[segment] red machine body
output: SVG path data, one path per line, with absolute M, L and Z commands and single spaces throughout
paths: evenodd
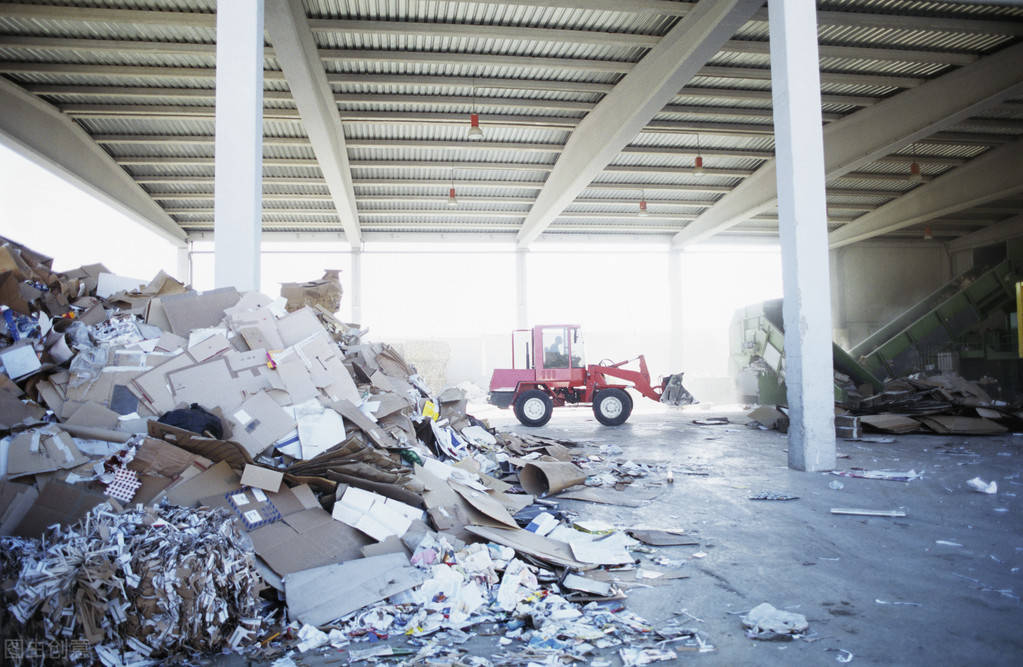
M 513 407 L 520 422 L 528 426 L 541 426 L 549 421 L 553 408 L 569 404 L 592 405 L 595 416 L 604 425 L 617 425 L 625 422 L 632 411 L 632 398 L 625 390 L 630 387 L 649 399 L 674 404 L 692 403 L 692 396 L 681 387 L 681 373 L 667 377 L 657 386 L 651 386 L 651 378 L 643 355 L 621 362 L 603 361 L 599 364 L 585 364 L 579 325 L 540 325 L 531 329 L 515 330 L 512 337 L 512 368 L 494 370 L 490 384 L 489 402 L 502 408 Z M 682 391 L 672 391 L 670 397 L 665 393 L 670 384 Z M 636 361 L 639 369 L 626 367 Z

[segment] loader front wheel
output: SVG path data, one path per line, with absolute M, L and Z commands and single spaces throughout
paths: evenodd
M 525 426 L 538 427 L 545 425 L 550 420 L 553 410 L 553 402 L 549 395 L 542 390 L 534 389 L 523 392 L 515 401 L 514 412 L 518 420 Z
M 616 388 L 609 388 L 600 391 L 595 397 L 593 404 L 593 411 L 596 418 L 601 424 L 608 426 L 615 426 L 623 424 L 630 416 L 633 405 L 633 401 L 626 391 Z

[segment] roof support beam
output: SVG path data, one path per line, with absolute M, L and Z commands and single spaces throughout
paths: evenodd
M 354 190 L 343 130 L 334 97 L 327 80 L 301 0 L 266 0 L 266 26 L 282 69 L 287 80 L 318 162 L 334 201 L 337 213 L 344 227 L 348 241 L 354 247 L 361 247 L 361 234 Z
M 986 152 L 963 166 L 935 178 L 929 183 L 917 187 L 906 194 L 862 216 L 829 234 L 830 248 L 837 248 L 941 217 L 1023 192 L 1023 141 L 1017 141 Z
M 986 226 L 981 229 L 953 240 L 948 244 L 948 252 L 954 253 L 1005 241 L 1011 239 L 1023 237 L 1023 214 L 1019 214 L 1002 221 Z
M 30 159 L 97 197 L 129 217 L 176 244 L 183 245 L 186 234 L 113 159 L 78 126 L 54 107 L 6 80 L 0 78 L 0 141 Z
M 749 17 L 759 6 L 758 0 L 733 0 L 714 2 L 703 0 L 663 38 L 579 124 L 568 141 L 521 229 L 518 236 L 518 244 L 524 248 L 534 241 L 639 132 L 654 115 L 667 104 L 721 46 Z
M 981 110 L 1023 93 L 1023 44 L 1017 44 L 920 86 L 904 92 L 824 126 L 825 158 L 825 173 L 828 180 L 841 177 L 898 149 L 958 123 Z M 678 234 L 672 242 L 681 246 L 710 237 L 774 205 L 776 198 L 776 162 L 771 160 Z

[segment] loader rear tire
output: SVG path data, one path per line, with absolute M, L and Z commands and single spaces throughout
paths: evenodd
M 625 391 L 617 388 L 608 388 L 596 393 L 593 404 L 593 411 L 596 419 L 602 424 L 608 426 L 615 426 L 623 424 L 630 416 L 633 405 L 632 397 Z
M 547 393 L 541 390 L 535 389 L 523 392 L 515 401 L 514 412 L 517 418 L 524 426 L 539 427 L 549 422 L 553 411 L 553 401 Z

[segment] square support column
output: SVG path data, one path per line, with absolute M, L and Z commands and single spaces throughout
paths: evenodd
M 833 361 L 825 182 L 816 15 L 814 2 L 769 2 L 770 43 L 779 221 L 783 264 L 786 385 L 790 416 L 788 462 L 790 468 L 808 471 L 832 470 L 836 464 L 834 417 Z
M 527 269 L 528 251 L 525 247 L 516 249 L 515 268 L 516 324 L 516 328 L 521 329 L 529 328 L 528 309 L 528 278 Z
M 362 324 L 362 305 L 363 301 L 362 278 L 363 254 L 361 249 L 354 247 L 351 251 L 351 293 L 350 297 L 352 306 L 351 312 L 352 322 L 356 324 Z
M 669 287 L 668 291 L 670 324 L 668 344 L 669 348 L 670 372 L 678 372 L 684 370 L 683 317 L 683 264 L 684 260 L 681 249 L 669 248 L 668 253 L 668 275 Z
M 192 279 L 191 252 L 191 242 L 187 242 L 185 245 L 177 249 L 177 271 L 176 278 L 187 285 L 191 283 Z
M 217 287 L 234 286 L 241 291 L 260 289 L 260 256 L 261 222 L 263 73 L 264 55 L 264 6 L 262 0 L 217 0 L 216 82 L 214 232 L 215 283 Z

